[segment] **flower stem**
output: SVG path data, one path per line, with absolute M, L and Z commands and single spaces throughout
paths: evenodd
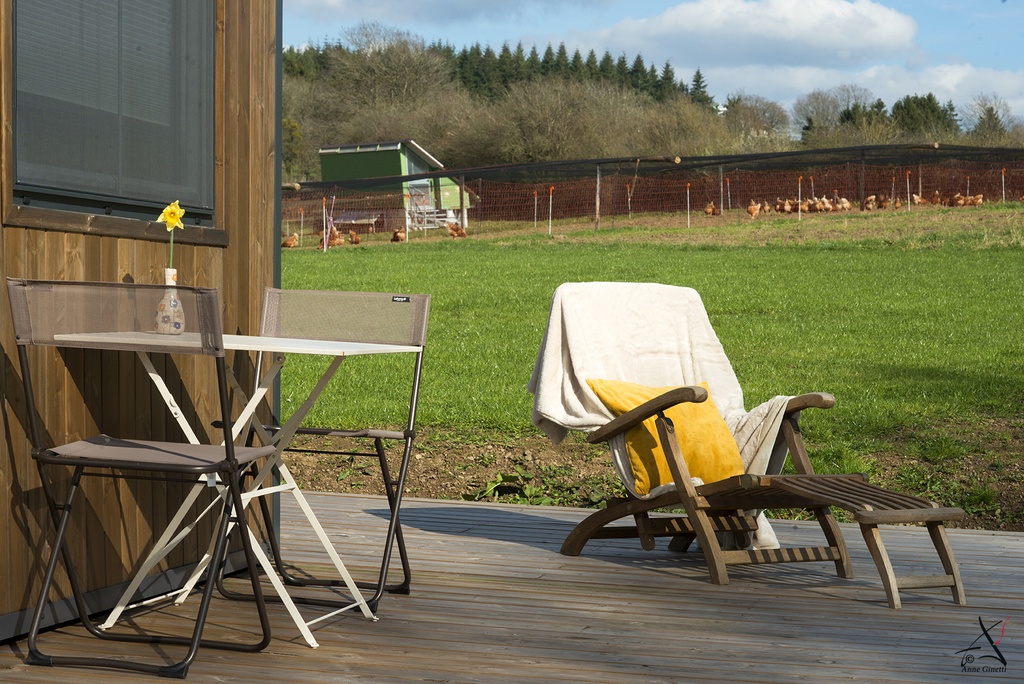
M 169 263 L 169 268 L 173 268 L 173 237 L 174 233 L 171 229 L 170 236 L 170 240 Z

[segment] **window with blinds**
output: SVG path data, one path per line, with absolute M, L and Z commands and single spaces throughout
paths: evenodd
M 212 218 L 214 201 L 214 131 L 215 1 L 203 0 L 18 0 L 14 1 L 14 132 L 15 200 L 25 204 L 85 211 L 101 208 L 112 214 L 148 217 L 176 198 L 192 217 Z

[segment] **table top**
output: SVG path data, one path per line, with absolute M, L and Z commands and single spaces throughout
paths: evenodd
M 292 338 L 283 338 L 252 335 L 222 335 L 225 350 L 235 350 L 322 355 L 329 356 L 347 356 L 373 354 L 419 352 L 421 348 L 417 346 Z M 82 333 L 57 335 L 54 340 L 70 342 L 80 345 L 93 343 L 100 348 L 130 348 L 133 344 L 142 349 L 151 348 L 155 343 L 162 347 L 175 347 L 177 342 L 183 348 L 193 349 L 198 346 L 198 333 L 185 332 L 180 335 L 166 335 L 153 332 L 118 332 L 114 333 Z

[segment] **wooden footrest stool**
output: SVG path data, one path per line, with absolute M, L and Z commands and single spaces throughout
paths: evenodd
M 796 496 L 827 503 L 851 512 L 860 529 L 880 575 L 890 607 L 896 609 L 902 607 L 898 590 L 937 587 L 949 587 L 954 601 L 960 605 L 967 605 L 960 574 L 944 526 L 945 521 L 960 521 L 965 515 L 963 509 L 940 507 L 929 500 L 888 490 L 869 484 L 862 475 L 843 477 L 831 475 L 781 475 L 770 477 L 769 486 L 783 490 Z M 923 523 L 927 528 L 944 570 L 944 574 L 896 577 L 878 528 L 879 524 L 904 524 Z

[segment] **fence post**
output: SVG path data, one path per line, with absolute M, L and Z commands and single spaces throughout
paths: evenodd
M 686 190 L 687 220 L 687 228 L 690 229 L 690 182 L 686 182 Z
M 802 213 L 801 209 L 802 201 L 802 175 L 798 177 L 798 200 L 797 204 L 798 210 L 798 221 L 802 219 Z
M 323 235 L 323 250 L 325 254 L 328 249 L 329 235 L 330 235 L 328 227 L 326 200 L 326 195 L 322 199 L 322 213 Z
M 464 175 L 460 175 L 459 178 L 460 200 L 460 214 L 461 226 L 464 231 L 468 230 L 468 212 L 465 200 L 465 180 Z
M 594 231 L 597 232 L 600 226 L 600 207 L 601 185 L 601 168 L 599 164 L 596 167 L 596 179 L 595 202 L 595 226 Z
M 548 222 L 549 236 L 553 235 L 552 234 L 552 217 L 553 199 L 553 195 L 554 185 L 549 186 L 549 215 Z
M 724 173 L 723 166 L 719 165 L 718 169 L 719 173 L 720 191 L 720 196 L 719 207 L 723 208 L 725 207 L 724 184 Z
M 864 210 L 865 191 L 866 153 L 863 149 L 861 152 L 861 163 L 859 183 L 860 209 Z

